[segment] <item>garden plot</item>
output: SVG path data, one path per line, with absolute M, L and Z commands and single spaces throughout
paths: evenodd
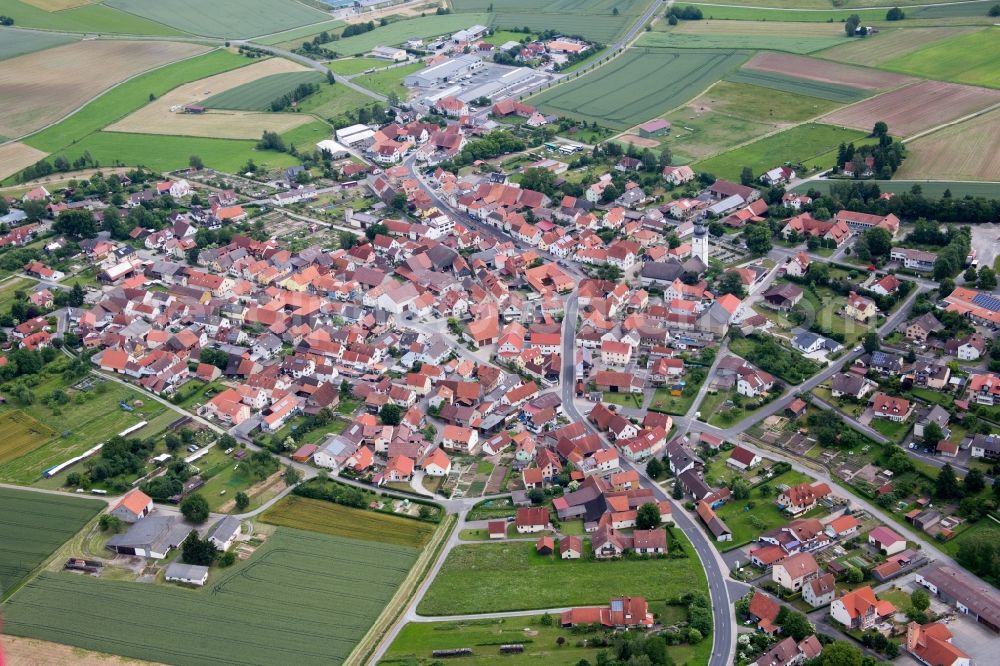
M 146 134 L 172 135 L 228 139 L 258 139 L 263 131 L 286 132 L 312 120 L 307 114 L 282 114 L 239 111 L 209 111 L 205 113 L 183 113 L 183 107 L 190 105 L 201 105 L 214 96 L 276 74 L 306 72 L 307 68 L 280 58 L 272 58 L 249 66 L 219 74 L 178 87 L 121 120 L 107 127 L 106 131 Z
M 882 121 L 887 123 L 891 134 L 904 138 L 1000 103 L 1000 90 L 935 81 L 923 81 L 869 99 L 831 113 L 823 118 L 824 122 L 870 131 L 875 122 Z
M 207 51 L 207 47 L 198 44 L 151 41 L 92 40 L 73 43 L 6 60 L 0 67 L 0 112 L 0 136 L 19 137 L 59 120 L 107 88 L 144 71 Z

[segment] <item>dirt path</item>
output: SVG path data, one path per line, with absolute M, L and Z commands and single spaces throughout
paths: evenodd
M 5 636 L 0 640 L 5 658 L 10 666 L 62 666 L 67 663 L 77 666 L 111 666 L 138 665 L 155 665 L 156 662 L 141 661 L 118 656 L 95 652 L 46 641 L 10 636 Z

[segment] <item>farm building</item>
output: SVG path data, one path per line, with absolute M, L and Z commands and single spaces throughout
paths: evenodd
M 171 549 L 178 547 L 187 536 L 189 529 L 173 516 L 149 516 L 133 524 L 126 533 L 113 536 L 106 544 L 107 548 L 119 554 L 137 556 L 153 559 L 161 559 L 167 555 Z
M 223 551 L 228 550 L 240 533 L 241 527 L 241 523 L 240 519 L 234 516 L 227 516 L 216 523 L 209 533 L 208 538 L 218 550 Z
M 638 127 L 639 136 L 643 138 L 652 138 L 666 135 L 670 132 L 671 124 L 668 120 L 658 118 L 641 124 Z
M 203 586 L 207 580 L 209 571 L 208 566 L 193 565 L 185 564 L 175 561 L 168 566 L 165 571 L 165 579 L 169 582 L 176 582 L 198 586 Z
M 124 496 L 119 502 L 109 513 L 127 523 L 135 523 L 148 515 L 153 509 L 153 502 L 151 498 L 140 490 L 134 488 Z
M 941 599 L 955 606 L 959 612 L 972 616 L 981 624 L 1000 634 L 1000 595 L 989 585 L 964 572 L 945 565 L 937 565 L 917 573 L 915 580 Z

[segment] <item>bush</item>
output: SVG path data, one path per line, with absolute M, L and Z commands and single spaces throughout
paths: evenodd
M 201 494 L 195 494 L 187 497 L 181 502 L 180 507 L 181 512 L 186 520 L 196 523 L 204 523 L 208 518 L 210 513 L 207 501 Z

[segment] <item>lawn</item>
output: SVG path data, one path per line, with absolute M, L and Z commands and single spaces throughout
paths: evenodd
M 948 554 L 955 558 L 962 543 L 974 535 L 988 535 L 993 541 L 1000 540 L 1000 524 L 987 517 L 982 519 L 963 530 L 961 530 L 957 536 L 946 542 L 938 542 L 937 545 Z
M 727 525 L 733 533 L 732 542 L 714 542 L 720 550 L 728 551 L 746 544 L 752 541 L 763 532 L 786 524 L 792 520 L 791 516 L 783 511 L 775 504 L 773 496 L 762 497 L 754 490 L 748 500 L 733 499 L 716 509 L 716 513 Z M 816 517 L 825 513 L 825 509 L 817 508 L 799 517 Z M 776 487 L 777 482 L 770 482 L 772 488 Z
M 250 111 L 271 111 L 273 102 L 287 94 L 291 93 L 299 86 L 305 84 L 321 84 L 325 82 L 325 78 L 321 73 L 314 71 L 274 74 L 230 89 L 210 97 L 203 102 L 203 106 L 214 109 L 226 109 Z
M 880 418 L 873 418 L 870 424 L 872 428 L 895 443 L 900 443 L 911 428 L 912 423 L 906 422 L 895 422 L 888 419 Z
M 266 511 L 260 519 L 271 524 L 310 530 L 332 536 L 421 548 L 429 542 L 436 528 L 434 524 L 397 515 L 391 515 L 348 507 L 325 501 L 291 495 L 286 497 Z
M 34 279 L 18 277 L 14 277 L 0 283 L 0 312 L 9 312 L 11 305 L 17 300 L 16 296 L 16 292 L 20 291 L 24 293 L 25 297 L 31 293 L 31 287 L 38 283 Z
M 596 70 L 550 89 L 532 98 L 531 103 L 549 112 L 622 130 L 663 114 L 697 96 L 712 84 L 737 68 L 746 58 L 746 53 L 737 51 L 719 51 L 687 49 L 661 49 L 633 48 Z
M 605 392 L 602 396 L 602 402 L 630 408 L 641 408 L 643 398 L 642 394 Z
M 293 0 L 213 0 L 207 3 L 200 0 L 159 0 L 153 3 L 146 0 L 105 0 L 111 7 L 161 23 L 191 34 L 222 38 L 248 38 L 326 21 L 330 18 L 328 14 Z
M 23 579 L 77 532 L 107 504 L 103 501 L 67 496 L 63 497 L 22 490 L 0 488 L 0 533 L 4 534 L 0 542 L 0 597 L 12 592 Z
M 745 83 L 765 88 L 818 98 L 840 103 L 849 103 L 861 100 L 868 96 L 869 92 L 861 89 L 835 83 L 820 81 L 815 81 L 774 72 L 746 69 L 740 69 L 726 76 L 726 80 L 738 83 Z
M 821 367 L 818 363 L 804 357 L 788 348 L 783 347 L 774 337 L 763 334 L 753 334 L 752 336 L 733 339 L 729 346 L 732 352 L 753 364 L 793 385 L 801 384 L 804 380 L 820 371 Z
M 76 41 L 76 37 L 68 35 L 5 28 L 0 30 L 0 60 L 10 58 Z
M 111 581 L 60 573 L 43 573 L 10 599 L 5 608 L 5 632 L 138 659 L 177 664 L 211 663 L 274 664 L 341 664 L 399 588 L 419 554 L 414 548 L 349 539 L 280 527 L 249 559 L 223 571 L 206 589 L 190 590 L 173 586 Z M 122 630 L 126 627 L 142 628 L 141 640 Z
M 678 396 L 671 395 L 671 390 L 667 388 L 657 388 L 655 391 L 649 407 L 649 411 L 659 412 L 674 415 L 685 415 L 693 402 L 696 395 L 686 396 L 682 395 Z
M 432 656 L 432 651 L 468 647 L 473 648 L 473 655 L 461 657 L 460 663 L 478 666 L 489 666 L 515 663 L 519 658 L 557 666 L 574 666 L 584 660 L 594 664 L 601 647 L 586 647 L 580 639 L 588 637 L 559 627 L 557 620 L 553 625 L 545 626 L 540 621 L 541 615 L 476 621 L 424 623 L 408 623 L 390 646 L 380 664 L 404 664 L 422 666 L 437 662 Z M 707 637 L 696 646 L 680 645 L 667 647 L 667 653 L 675 664 L 707 664 L 712 641 Z M 684 621 L 683 608 L 656 604 L 650 610 L 664 617 L 676 617 L 678 621 Z M 523 644 L 526 652 L 517 656 L 503 655 L 498 651 L 501 644 Z M 566 639 L 563 645 L 556 645 L 559 637 Z
M 89 4 L 56 12 L 49 12 L 19 0 L 0 0 L 0 14 L 13 18 L 16 26 L 28 28 L 79 33 L 114 34 L 127 34 L 157 36 L 172 36 L 184 34 L 175 29 L 159 23 L 97 3 Z
M 346 58 L 337 60 L 327 63 L 328 68 L 336 74 L 345 75 L 349 75 L 358 74 L 369 69 L 385 67 L 389 64 L 387 61 L 375 58 L 354 57 L 356 58 Z
M 179 85 L 250 64 L 252 61 L 225 50 L 216 50 L 209 53 L 165 66 L 137 77 L 111 89 L 95 99 L 64 120 L 27 138 L 24 142 L 43 151 L 54 153 L 105 127 L 148 104 L 150 95 L 160 96 Z
M 554 0 L 541 4 L 534 0 L 504 0 L 498 3 L 491 0 L 453 0 L 452 5 L 460 17 L 463 12 L 494 11 L 490 25 L 501 28 L 517 28 L 526 27 L 536 30 L 549 29 L 568 35 L 577 35 L 602 43 L 611 43 L 636 21 L 649 4 L 649 0 Z
M 787 130 L 694 164 L 695 171 L 711 173 L 720 178 L 738 180 L 743 167 L 750 167 L 755 175 L 787 162 L 804 165 L 808 169 L 828 168 L 835 164 L 837 146 L 841 143 L 857 142 L 864 138 L 865 133 L 824 124 L 808 123 Z
M 32 389 L 36 397 L 34 404 L 22 406 L 13 405 L 0 409 L 0 416 L 16 410 L 53 429 L 53 435 L 32 450 L 0 466 L 0 480 L 13 483 L 32 484 L 40 479 L 42 471 L 78 454 L 142 421 L 149 423 L 131 436 L 138 437 L 151 436 L 177 418 L 177 414 L 137 392 L 110 382 L 100 382 L 88 391 L 75 390 L 57 374 L 43 375 L 43 381 Z M 64 390 L 70 401 L 53 409 L 44 403 L 44 398 L 57 389 Z M 130 412 L 121 409 L 118 404 L 123 400 L 130 403 L 141 398 L 144 404 Z
M 403 84 L 403 78 L 426 67 L 423 63 L 414 63 L 353 77 L 352 82 L 378 93 L 388 96 L 392 93 L 396 93 L 400 99 L 406 99 L 409 91 Z
M 535 554 L 534 543 L 513 542 L 498 544 L 464 544 L 453 549 L 418 607 L 418 613 L 425 615 L 442 615 L 504 611 L 607 603 L 611 597 L 625 595 L 645 596 L 652 602 L 665 600 L 706 585 L 704 573 L 696 557 L 662 560 L 595 561 L 590 558 L 571 561 Z M 680 532 L 675 530 L 672 537 L 684 544 L 685 553 L 693 553 L 692 548 Z
M 880 63 L 881 68 L 927 78 L 992 87 L 1000 87 L 1000 28 L 990 28 L 973 33 L 956 36 L 930 45 L 920 50 Z
M 752 414 L 763 405 L 752 408 L 750 406 L 757 403 L 757 399 L 739 395 L 734 389 L 730 391 L 719 391 L 714 394 L 707 394 L 699 406 L 700 420 L 705 421 L 709 424 L 724 428 L 741 421 Z M 779 395 L 784 392 L 782 387 L 778 385 L 771 391 Z M 733 402 L 731 406 L 723 406 L 728 402 Z

